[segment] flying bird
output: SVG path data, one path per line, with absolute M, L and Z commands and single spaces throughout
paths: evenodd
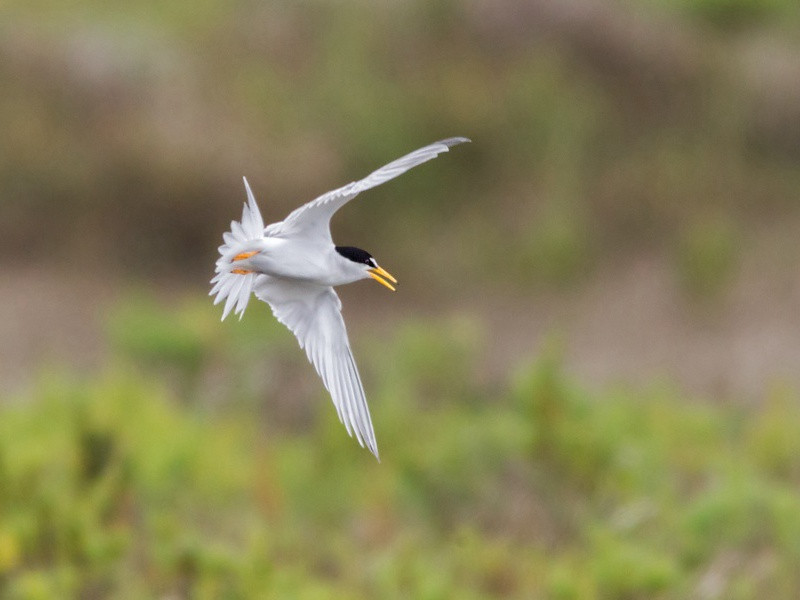
M 243 177 L 248 199 L 244 205 L 241 222 L 232 221 L 230 231 L 223 234 L 210 295 L 215 295 L 214 305 L 225 301 L 222 320 L 233 310 L 241 319 L 252 293 L 269 305 L 276 319 L 292 331 L 322 380 L 349 435 L 354 435 L 361 446 L 365 446 L 379 459 L 375 435 L 361 380 L 351 351 L 344 321 L 341 315 L 341 302 L 333 287 L 369 278 L 394 291 L 397 280 L 379 265 L 371 254 L 360 248 L 334 245 L 330 230 L 330 221 L 335 212 L 360 193 L 392 179 L 448 150 L 453 146 L 470 140 L 463 137 L 453 137 L 427 145 L 380 168 L 362 179 L 326 193 L 291 212 L 283 221 L 265 226 L 247 179 Z

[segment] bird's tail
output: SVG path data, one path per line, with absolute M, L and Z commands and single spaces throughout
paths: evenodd
M 243 178 L 247 193 L 248 201 L 244 204 L 241 221 L 232 221 L 230 231 L 223 234 L 223 244 L 218 249 L 220 256 L 216 263 L 215 276 L 210 280 L 213 285 L 209 295 L 215 295 L 214 305 L 226 300 L 222 317 L 223 321 L 232 310 L 241 318 L 247 305 L 258 274 L 243 268 L 237 268 L 237 262 L 248 258 L 257 252 L 253 249 L 264 236 L 264 223 L 252 192 L 246 178 Z

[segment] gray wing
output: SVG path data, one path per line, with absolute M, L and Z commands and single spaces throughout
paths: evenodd
M 363 179 L 326 193 L 298 208 L 291 213 L 281 222 L 268 226 L 265 232 L 268 235 L 302 237 L 302 236 L 331 239 L 329 224 L 331 218 L 336 211 L 361 192 L 377 186 L 402 174 L 412 168 L 437 157 L 440 153 L 448 151 L 451 146 L 471 141 L 463 137 L 454 137 L 436 142 L 416 150 L 376 170 Z
M 257 297 L 269 304 L 275 317 L 293 332 L 330 394 L 339 417 L 350 435 L 354 434 L 360 445 L 365 446 L 378 458 L 378 451 L 371 419 L 359 373 L 352 355 L 344 322 L 341 313 L 341 302 L 332 287 L 311 283 L 281 279 L 261 274 L 256 282 L 254 291 Z

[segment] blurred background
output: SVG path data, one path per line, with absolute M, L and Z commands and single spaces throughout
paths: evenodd
M 793 0 L 408 0 L 375 5 L 361 1 L 50 2 L 5 0 L 0 7 L 0 593 L 9 598 L 796 598 L 800 592 L 800 319 L 800 237 L 800 8 Z M 347 437 L 320 383 L 291 334 L 274 321 L 267 306 L 252 302 L 243 321 L 224 322 L 206 295 L 221 234 L 240 213 L 246 174 L 267 222 L 424 144 L 458 134 L 474 141 L 362 196 L 333 219 L 336 242 L 366 248 L 402 283 L 396 295 L 366 282 L 341 289 L 346 321 L 372 409 L 382 464 Z

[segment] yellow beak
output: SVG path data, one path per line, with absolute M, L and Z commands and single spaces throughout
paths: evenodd
M 371 278 L 372 278 L 392 291 L 396 291 L 392 284 L 388 282 L 390 281 L 395 284 L 397 284 L 397 280 L 390 274 L 382 268 L 378 266 L 379 267 L 372 268 L 368 270 Z

